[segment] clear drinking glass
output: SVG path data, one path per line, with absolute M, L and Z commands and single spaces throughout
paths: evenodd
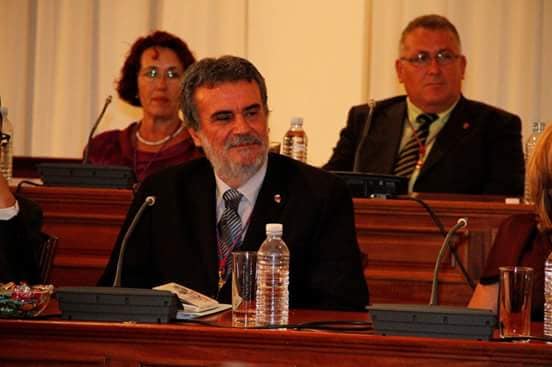
M 500 337 L 519 337 L 530 336 L 531 332 L 531 316 L 533 285 L 533 269 L 529 267 L 511 266 L 507 267 L 500 267 L 499 316 Z
M 256 252 L 250 251 L 232 252 L 233 261 L 232 282 L 232 325 L 235 327 L 255 327 L 256 309 Z

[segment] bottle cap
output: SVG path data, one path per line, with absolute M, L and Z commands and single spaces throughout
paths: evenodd
M 294 126 L 302 126 L 303 124 L 303 118 L 301 117 L 292 117 L 291 120 L 291 125 Z
M 269 234 L 280 234 L 280 236 L 283 232 L 283 225 L 280 223 L 269 223 L 267 224 L 266 225 L 266 233 Z

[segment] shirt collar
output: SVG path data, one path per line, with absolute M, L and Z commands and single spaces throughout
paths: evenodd
M 417 124 L 416 119 L 420 114 L 425 113 L 412 102 L 408 96 L 407 98 L 407 110 L 408 118 L 411 122 Z M 447 120 L 451 112 L 457 104 L 461 98 L 458 98 L 453 105 L 446 110 L 439 113 L 437 113 L 438 117 L 437 121 Z
M 267 168 L 268 156 L 260 168 L 250 179 L 237 189 L 243 196 L 250 204 L 253 207 L 257 197 L 261 186 L 266 174 Z M 216 186 L 217 188 L 216 193 L 217 203 L 221 203 L 223 201 L 222 196 L 224 192 L 231 188 L 215 173 Z

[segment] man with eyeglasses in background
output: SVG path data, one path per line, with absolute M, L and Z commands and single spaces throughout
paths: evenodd
M 519 117 L 491 106 L 467 99 L 462 95 L 461 88 L 466 66 L 466 57 L 462 54 L 460 38 L 455 26 L 445 17 L 438 15 L 424 15 L 412 20 L 402 32 L 399 47 L 399 57 L 395 63 L 397 75 L 408 94 L 350 108 L 346 127 L 342 131 L 331 158 L 323 167 L 328 170 L 368 172 L 397 175 L 409 178 L 409 192 L 439 192 L 469 194 L 488 194 L 510 196 L 521 196 L 523 192 L 524 172 L 524 163 L 521 139 L 521 121 Z

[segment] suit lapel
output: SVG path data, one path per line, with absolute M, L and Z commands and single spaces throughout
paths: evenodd
M 465 98 L 462 96 L 458 103 L 451 113 L 448 121 L 438 134 L 434 144 L 421 170 L 420 177 L 428 171 L 446 155 L 446 153 L 462 142 L 465 136 L 469 135 L 473 131 L 474 127 L 469 114 L 467 102 Z
M 187 195 L 193 198 L 194 208 L 184 208 L 188 213 L 187 217 L 189 221 L 182 224 L 190 227 L 190 233 L 195 234 L 190 240 L 195 243 L 190 246 L 195 246 L 200 258 L 191 261 L 201 261 L 205 269 L 205 273 L 209 280 L 209 284 L 217 285 L 218 279 L 218 263 L 216 229 L 216 184 L 212 168 L 207 161 L 206 166 L 202 167 L 202 171 L 198 172 L 194 177 L 186 177 L 186 180 L 193 181 L 193 185 L 189 185 L 191 192 Z
M 366 167 L 361 167 L 363 171 L 369 172 L 392 173 L 394 163 L 398 150 L 402 136 L 404 121 L 406 114 L 406 103 L 404 99 L 402 102 L 393 104 L 387 108 L 383 108 L 379 112 L 376 106 L 374 117 L 362 154 L 366 159 Z
M 281 214 L 287 203 L 288 193 L 288 189 L 285 180 L 286 175 L 280 161 L 277 156 L 269 153 L 267 170 L 251 215 L 251 219 L 249 224 L 242 248 L 244 250 L 257 251 L 266 236 L 265 227 L 267 223 L 276 222 L 281 222 Z

